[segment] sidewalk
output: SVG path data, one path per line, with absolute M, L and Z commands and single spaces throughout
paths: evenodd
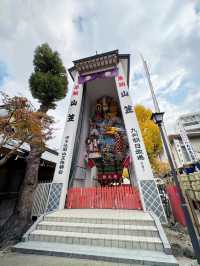
M 0 266 L 131 266 L 128 264 L 106 262 L 90 260 L 80 259 L 62 257 L 48 256 L 36 255 L 32 255 L 8 252 L 0 252 Z M 178 263 L 179 261 L 180 266 L 191 266 L 194 261 L 186 258 L 178 258 Z M 134 266 L 140 266 L 135 264 L 134 264 Z
M 12 253 L 8 252 L 9 253 L 0 253 L 0 266 L 130 266 L 127 264 L 115 263 L 98 261 L 81 259 L 70 258 L 62 257 L 49 256 L 35 255 L 30 254 L 30 255 L 16 253 Z M 138 265 L 133 265 L 136 266 Z

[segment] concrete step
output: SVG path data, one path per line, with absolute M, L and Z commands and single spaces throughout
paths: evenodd
M 23 242 L 19 243 L 13 247 L 13 250 L 18 252 L 30 254 L 38 254 L 58 256 L 71 257 L 87 259 L 99 260 L 104 261 L 110 261 L 118 263 L 124 263 L 134 265 L 143 265 L 150 266 L 148 265 L 161 266 L 179 266 L 174 256 L 165 254 L 164 252 L 154 251 L 129 249 L 101 247 L 96 247 L 83 245 L 69 244 L 63 244 L 47 242 L 27 241 L 29 242 Z
M 104 224 L 106 223 L 100 224 L 85 223 L 59 222 L 45 221 L 47 220 L 40 222 L 36 229 L 40 230 L 56 231 L 75 232 L 87 233 L 106 234 L 126 235 L 133 236 L 140 236 L 159 237 L 159 234 L 157 230 L 156 226 L 138 225 L 134 225 L 108 224 Z
M 102 209 L 68 209 L 67 211 L 65 210 L 58 211 L 47 215 L 44 219 L 45 221 L 60 222 L 82 223 L 103 224 L 111 224 L 132 225 L 144 225 L 154 226 L 154 221 L 150 214 L 146 212 L 141 211 L 129 210 L 122 210 Z
M 52 231 L 45 230 L 36 230 L 31 232 L 29 236 L 29 240 L 32 241 L 50 242 L 59 243 L 73 244 L 93 246 L 110 247 L 120 248 L 133 249 L 141 249 L 163 251 L 163 245 L 161 240 L 157 237 L 132 236 L 124 235 L 100 234 L 83 233 L 77 232 Z
M 68 210 L 57 211 L 48 214 L 44 217 L 40 217 L 36 222 L 23 237 L 24 242 L 19 243 L 14 247 L 17 251 L 29 253 L 28 252 L 61 256 L 68 256 L 94 259 L 135 264 L 146 265 L 173 266 L 178 265 L 175 259 L 171 254 L 171 248 L 158 218 L 147 212 L 131 210 L 85 209 L 66 209 Z

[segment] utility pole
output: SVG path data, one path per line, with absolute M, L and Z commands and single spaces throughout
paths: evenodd
M 154 106 L 155 111 L 156 113 L 160 113 L 161 112 L 159 106 L 154 90 L 151 80 L 149 71 L 147 63 L 144 59 L 141 53 L 140 52 L 141 61 L 142 59 L 144 70 L 145 68 L 145 72 L 147 79 L 148 83 L 152 98 Z M 174 168 L 177 168 L 176 161 L 175 163 L 174 157 L 171 150 L 171 146 L 167 135 L 166 129 L 164 123 L 162 123 L 162 130 L 165 136 L 165 138 L 168 148 L 169 151 L 172 159 L 172 161 Z M 166 153 L 166 150 L 165 151 Z M 166 155 L 167 157 L 167 154 Z
M 164 145 L 168 159 L 172 173 L 173 179 L 176 185 L 176 187 L 180 197 L 181 205 L 184 214 L 187 227 L 188 231 L 191 241 L 197 260 L 198 264 L 200 264 L 200 244 L 195 227 L 193 223 L 189 209 L 183 193 L 182 190 L 177 174 L 177 172 L 173 164 L 172 159 L 169 148 L 168 149 L 167 143 L 163 129 L 162 125 L 163 123 L 163 118 L 164 112 L 157 112 L 152 114 L 152 120 L 158 125 Z

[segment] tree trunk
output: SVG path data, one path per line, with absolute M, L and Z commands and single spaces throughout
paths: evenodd
M 20 188 L 18 201 L 17 202 L 14 212 L 14 214 L 18 215 L 20 218 L 25 219 L 28 223 L 31 219 L 31 214 L 33 198 L 33 193 L 35 190 L 37 185 L 38 177 L 38 173 L 40 162 L 40 158 L 42 153 L 40 149 L 39 150 L 37 145 L 30 144 L 30 151 L 27 160 L 27 164 L 25 176 L 24 180 Z
M 40 112 L 47 113 L 47 112 L 49 108 L 48 106 L 41 104 L 39 109 L 37 110 Z
M 0 238 L 1 248 L 14 243 L 20 240 L 22 235 L 25 233 L 32 223 L 31 219 L 31 215 L 33 200 L 33 193 L 37 185 L 38 178 L 38 174 L 40 159 L 42 153 L 40 149 L 35 145 L 31 145 L 31 149 L 27 159 L 27 164 L 25 177 L 19 191 L 19 197 L 16 204 L 14 211 L 11 217 L 7 221 L 0 229 Z
M 23 234 L 25 233 L 32 223 L 31 216 L 32 207 L 33 203 L 33 194 L 36 188 L 38 180 L 38 172 L 40 163 L 40 159 L 43 152 L 44 152 L 40 146 L 31 143 L 30 147 L 30 151 L 27 159 L 27 163 L 25 177 L 23 182 L 20 188 L 19 195 L 14 211 L 11 217 L 7 221 L 0 229 L 0 240 L 1 246 L 6 246 L 14 243 L 20 240 Z M 48 107 L 44 105 L 41 105 L 38 111 L 46 113 L 48 111 Z

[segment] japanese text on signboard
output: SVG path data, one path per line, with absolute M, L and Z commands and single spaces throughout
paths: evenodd
M 75 121 L 75 114 L 73 113 L 69 113 L 68 115 L 67 122 L 71 122 Z M 72 95 L 76 98 L 78 96 L 79 90 L 78 92 L 79 87 L 80 86 L 76 85 L 73 90 L 73 91 Z M 71 108 L 72 107 L 77 105 L 78 101 L 76 99 L 72 99 L 70 103 Z
M 121 92 L 121 96 L 122 98 L 125 97 L 129 96 L 128 90 L 127 90 L 125 81 L 124 80 L 123 76 L 119 75 L 117 78 L 118 81 L 118 85 L 121 91 L 120 94 Z
M 143 161 L 145 159 L 144 156 L 140 141 L 140 138 L 139 138 L 137 130 L 135 128 L 131 128 L 131 134 L 132 140 L 134 144 L 135 148 L 135 152 L 137 159 Z
M 64 140 L 63 148 L 62 149 L 61 158 L 59 164 L 59 170 L 58 172 L 59 174 L 63 174 L 64 167 L 66 155 L 67 155 L 68 145 L 69 136 L 66 136 Z

